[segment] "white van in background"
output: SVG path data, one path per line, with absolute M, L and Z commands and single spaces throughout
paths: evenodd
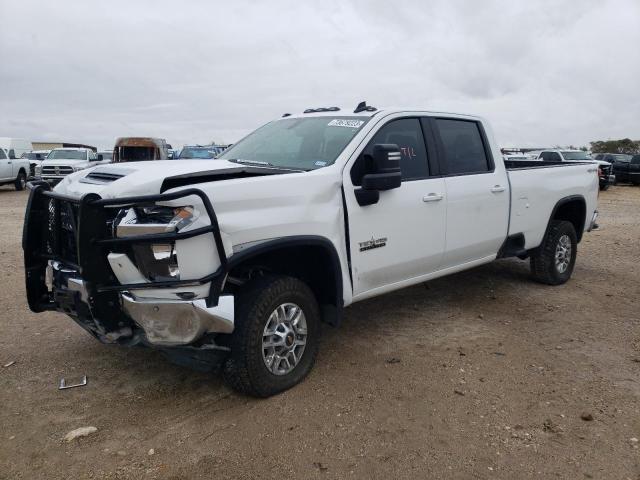
M 8 158 L 14 158 L 19 159 L 25 154 L 32 151 L 33 147 L 31 142 L 25 139 L 14 138 L 8 137 L 0 137 L 0 148 L 4 150 L 5 153 Z

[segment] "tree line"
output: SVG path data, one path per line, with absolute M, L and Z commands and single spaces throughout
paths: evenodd
M 610 140 L 602 141 L 602 140 L 590 142 L 592 153 L 608 153 L 631 154 L 640 154 L 640 140 L 632 140 L 628 138 L 617 140 Z

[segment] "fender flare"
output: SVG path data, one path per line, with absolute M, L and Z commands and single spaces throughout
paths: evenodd
M 578 242 L 581 240 L 587 220 L 586 216 L 587 214 L 586 207 L 587 205 L 586 200 L 583 195 L 572 195 L 565 197 L 561 198 L 555 205 L 551 212 L 545 232 L 545 237 L 551 227 L 551 223 L 555 216 L 559 208 L 566 204 L 577 201 L 581 203 L 584 207 L 585 213 L 585 218 L 581 219 L 581 223 L 582 227 L 576 231 Z
M 320 247 L 326 252 L 330 261 L 330 265 L 333 276 L 334 287 L 332 291 L 335 299 L 335 305 L 321 305 L 322 315 L 325 322 L 337 327 L 341 323 L 344 306 L 344 298 L 342 272 L 340 258 L 334 245 L 328 238 L 320 236 L 310 235 L 301 235 L 297 236 L 292 236 L 282 237 L 264 241 L 235 253 L 228 258 L 228 269 L 229 271 L 247 261 L 260 255 L 274 251 L 297 247 Z

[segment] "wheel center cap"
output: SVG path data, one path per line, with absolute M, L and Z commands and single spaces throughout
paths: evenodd
M 294 343 L 294 339 L 295 341 L 294 334 L 290 333 L 286 335 L 285 342 L 287 347 L 291 347 Z

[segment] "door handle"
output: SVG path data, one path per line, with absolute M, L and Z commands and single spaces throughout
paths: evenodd
M 422 197 L 423 202 L 432 202 L 441 201 L 444 197 L 444 195 L 442 194 L 431 193 Z
M 494 193 L 498 193 L 502 192 L 506 190 L 506 187 L 500 186 L 501 185 L 496 185 L 489 190 Z
M 8 161 L 7 164 L 12 164 L 12 162 L 10 161 Z

